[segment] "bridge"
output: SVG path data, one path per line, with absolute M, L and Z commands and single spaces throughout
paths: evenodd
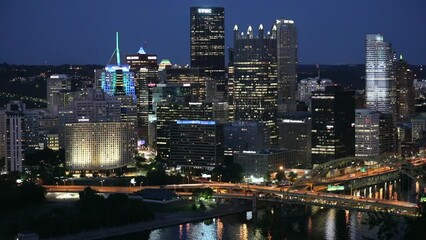
M 232 198 L 253 200 L 253 197 L 260 201 L 267 201 L 271 202 L 321 206 L 336 208 L 347 209 L 369 212 L 381 212 L 399 215 L 414 217 L 420 216 L 419 209 L 417 204 L 399 201 L 379 200 L 368 198 L 361 198 L 348 195 L 335 194 L 302 190 L 292 190 L 267 186 L 260 186 L 243 184 L 223 183 L 214 183 L 212 184 L 178 184 L 159 186 L 129 187 L 101 186 L 90 186 L 95 190 L 102 193 L 119 193 L 130 194 L 142 189 L 155 188 L 159 189 L 162 188 L 176 191 L 179 194 L 187 195 L 190 190 L 202 188 L 211 188 L 215 190 L 214 197 L 219 198 Z M 80 192 L 87 186 L 68 186 L 44 185 L 48 192 Z
M 349 157 L 335 160 L 319 165 L 287 187 L 278 187 L 254 185 L 239 183 L 211 183 L 189 184 L 176 184 L 160 186 L 125 187 L 103 186 L 90 186 L 101 193 L 124 193 L 129 194 L 141 189 L 152 188 L 162 188 L 172 190 L 181 194 L 188 194 L 192 189 L 207 188 L 213 188 L 216 198 L 236 198 L 278 202 L 294 204 L 312 205 L 369 212 L 380 212 L 415 217 L 420 216 L 418 201 L 414 202 L 401 201 L 396 198 L 389 199 L 364 196 L 353 192 L 358 189 L 397 180 L 403 175 L 413 180 L 419 187 L 419 196 L 424 193 L 426 158 L 403 159 L 390 155 L 384 155 L 375 157 L 364 158 L 356 157 Z M 73 185 L 61 186 L 45 186 L 49 192 L 78 192 L 83 190 L 85 186 L 77 186 Z M 343 188 L 340 194 L 327 191 L 330 186 L 339 186 Z

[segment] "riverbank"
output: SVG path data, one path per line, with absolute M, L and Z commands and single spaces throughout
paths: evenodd
M 76 234 L 58 237 L 50 237 L 44 239 L 55 240 L 94 240 L 134 233 L 157 229 L 187 223 L 200 221 L 217 217 L 249 211 L 252 209 L 251 201 L 242 202 L 238 201 L 232 201 L 234 202 L 225 203 L 210 209 L 194 211 L 170 213 L 162 213 L 156 214 L 155 220 L 133 224 L 132 224 L 110 228 L 101 228 L 94 230 L 86 231 Z

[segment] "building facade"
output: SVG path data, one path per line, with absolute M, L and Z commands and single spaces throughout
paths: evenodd
M 277 65 L 278 87 L 278 103 L 284 103 L 287 101 L 295 101 L 297 93 L 297 64 L 298 60 L 297 49 L 297 33 L 295 24 L 294 20 L 284 19 L 276 20 L 277 33 Z
M 380 113 L 372 110 L 366 109 L 356 109 L 355 114 L 355 156 L 364 157 L 378 156 L 380 153 L 379 145 L 380 147 L 379 135 Z
M 366 37 L 366 89 L 365 87 L 366 95 L 366 108 L 383 113 L 396 114 L 395 103 L 396 105 L 395 79 L 394 54 L 391 44 L 389 42 L 385 42 L 383 36 L 379 34 L 368 34 Z
M 123 167 L 134 161 L 136 145 L 136 140 L 135 123 L 131 122 L 115 122 L 93 123 L 82 121 L 75 123 L 69 123 L 65 124 L 65 149 L 66 165 L 67 169 L 84 171 L 91 170 L 109 170 Z
M 415 114 L 415 99 L 414 78 L 414 74 L 405 60 L 404 61 L 401 54 L 400 60 L 396 62 L 396 116 L 398 122 L 404 122 L 409 121 L 411 117 Z
M 222 163 L 224 154 L 223 153 L 223 126 L 215 121 L 185 120 L 178 120 L 170 125 L 170 160 L 173 165 L 183 168 L 205 168 L 211 170 Z
M 331 160 L 354 155 L 355 135 L 354 120 L 355 122 L 355 106 L 354 91 L 344 91 L 341 86 L 328 86 L 324 91 L 312 93 L 312 164 L 320 164 Z
M 198 68 L 204 72 L 209 78 L 217 83 L 217 90 L 220 92 L 225 92 L 227 84 L 225 80 L 225 11 L 223 7 L 191 7 L 190 12 L 190 45 L 191 67 Z
M 239 34 L 237 25 L 234 28 L 234 63 L 233 83 L 232 102 L 232 114 L 231 118 L 237 121 L 263 121 L 270 129 L 270 142 L 275 144 L 277 139 L 276 128 L 277 100 L 277 93 L 278 89 L 277 80 L 276 49 L 277 44 L 276 39 L 276 26 L 274 25 L 271 31 L 265 35 L 263 25 L 260 25 L 258 36 L 254 35 L 252 27 L 249 26 L 247 32 Z

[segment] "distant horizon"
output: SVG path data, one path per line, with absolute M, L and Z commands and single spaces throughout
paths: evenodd
M 2 61 L 4 62 L 0 62 L 0 65 L 7 64 L 7 65 L 22 66 L 62 66 L 66 65 L 75 66 L 84 66 L 93 65 L 106 66 L 106 64 L 86 63 L 88 64 L 82 63 L 84 64 L 65 63 L 61 64 L 22 64 L 6 62 Z M 341 63 L 331 64 L 311 63 L 305 63 L 301 64 L 297 64 L 297 66 L 304 66 L 319 65 L 319 67 L 324 66 L 336 66 L 355 65 L 365 65 L 365 63 Z M 409 65 L 414 66 L 426 66 L 426 64 L 412 64 L 408 62 Z M 181 65 L 177 64 L 180 66 L 184 66 L 186 65 Z

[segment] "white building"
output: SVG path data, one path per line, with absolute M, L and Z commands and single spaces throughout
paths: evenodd
M 368 109 L 374 110 L 383 113 L 389 113 L 395 115 L 396 109 L 395 70 L 394 67 L 395 56 L 393 52 L 391 44 L 389 42 L 385 42 L 382 35 L 378 34 L 368 34 L 366 37 L 366 105 Z
M 81 118 L 79 123 L 69 123 L 65 124 L 65 146 L 66 168 L 72 170 L 108 170 L 123 167 L 131 163 L 134 159 L 136 144 L 135 122 L 107 122 L 91 123 Z

